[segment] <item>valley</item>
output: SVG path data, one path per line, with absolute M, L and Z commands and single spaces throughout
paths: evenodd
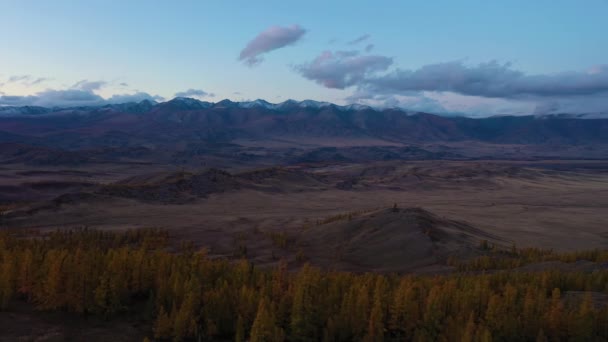
M 447 118 L 424 113 L 291 101 L 274 105 L 258 101 L 243 103 L 223 101 L 213 104 L 190 99 L 178 99 L 158 104 L 148 102 L 81 108 L 2 108 L 0 118 L 0 246 L 0 320 L 10 323 L 0 331 L 4 340 L 27 339 L 104 341 L 109 340 L 174 339 L 241 340 L 244 335 L 279 340 L 299 334 L 309 340 L 319 340 L 322 332 L 340 340 L 368 338 L 375 331 L 365 324 L 384 324 L 385 338 L 433 340 L 433 336 L 474 336 L 477 342 L 488 336 L 543 336 L 545 328 L 555 336 L 604 336 L 608 234 L 608 120 L 554 116 L 538 117 Z M 442 329 L 434 329 L 432 304 L 440 292 L 444 302 L 459 303 L 472 315 L 441 314 Z M 306 333 L 296 331 L 299 296 L 304 296 L 323 317 L 305 316 Z M 500 315 L 514 325 L 501 327 L 489 308 L 515 295 L 520 299 Z M 258 331 L 267 311 L 274 330 Z M 361 307 L 360 318 L 351 317 L 341 308 Z M 525 322 L 510 309 L 527 310 Z M 458 293 L 466 293 L 472 301 L 462 304 Z M 380 318 L 373 318 L 378 306 L 387 312 Z M 531 314 L 531 304 L 540 314 Z
M 5 189 L 12 185 L 11 193 L 3 192 L 3 196 L 32 196 L 22 198 L 23 203 L 3 212 L 2 226 L 12 228 L 50 230 L 60 228 L 126 229 L 152 227 L 168 229 L 177 240 L 189 240 L 219 257 L 239 258 L 238 248 L 247 248 L 246 257 L 262 266 L 275 265 L 281 258 L 289 260 L 296 268 L 298 251 L 319 267 L 335 266 L 322 256 L 317 257 L 317 249 L 333 248 L 343 242 L 341 237 L 330 234 L 336 227 L 318 223 L 337 215 L 373 215 L 396 205 L 399 209 L 420 208 L 431 215 L 465 224 L 481 231 L 468 245 L 474 246 L 484 239 L 493 240 L 506 247 L 540 247 L 563 251 L 608 247 L 608 218 L 605 214 L 608 207 L 608 164 L 603 161 L 574 161 L 394 161 L 359 164 L 346 163 L 266 168 L 244 171 L 226 171 L 215 169 L 189 170 L 161 167 L 156 171 L 114 166 L 94 171 L 86 168 L 54 170 L 46 168 L 29 168 L 25 172 L 17 166 L 4 167 L 1 173 Z M 378 243 L 369 247 L 371 255 L 395 252 L 407 247 L 407 243 L 390 245 L 399 234 L 401 225 L 405 235 L 409 223 L 396 220 L 396 231 L 379 224 L 379 238 L 390 244 Z M 381 263 L 393 271 L 411 271 L 416 259 L 396 256 Z M 355 264 L 343 264 L 345 270 L 370 271 L 376 268 Z M 272 236 L 283 235 L 289 246 L 275 246 Z M 442 262 L 440 257 L 424 266 Z
M 147 101 L 97 107 L 60 108 L 2 107 L 0 118 L 0 204 L 4 205 L 1 224 L 5 228 L 52 230 L 84 227 L 115 230 L 152 227 L 168 229 L 177 243 L 190 240 L 216 257 L 235 259 L 246 257 L 259 266 L 272 266 L 284 258 L 295 269 L 306 259 L 316 266 L 359 271 L 389 270 L 399 272 L 444 268 L 449 253 L 470 258 L 483 235 L 504 247 L 539 247 L 563 251 L 602 248 L 608 246 L 608 120 L 557 116 L 493 117 L 482 119 L 437 116 L 394 109 L 377 110 L 364 106 L 344 106 L 312 101 L 286 101 L 276 105 L 264 101 L 211 103 L 185 97 L 162 103 Z M 357 225 L 318 225 L 329 217 L 351 217 L 353 212 L 371 215 L 365 222 L 393 206 L 405 210 L 423 210 L 419 217 L 434 217 L 431 222 L 455 222 L 480 232 L 447 254 L 437 253 L 413 258 L 398 254 L 408 246 L 410 233 L 438 228 L 434 225 L 411 228 L 410 219 L 383 218 L 373 235 L 378 242 L 354 248 L 367 250 L 364 255 L 391 254 L 377 263 L 332 260 L 318 251 L 345 248 L 351 243 L 335 231 L 357 231 Z M 361 222 L 363 237 L 372 228 Z M 447 244 L 460 239 L 448 234 Z M 277 235 L 284 241 L 276 247 Z
M 410 341 L 415 342 L 608 342 L 608 19 L 608 1 L 538 1 L 244 1 L 0 1 L 1 52 L 0 57 L 0 342 L 120 341 L 129 342 L 352 342 Z

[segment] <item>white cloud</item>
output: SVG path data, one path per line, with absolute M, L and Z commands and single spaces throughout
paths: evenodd
M 194 97 L 198 98 L 209 97 L 214 97 L 215 95 L 216 94 L 206 92 L 200 89 L 188 89 L 188 90 L 180 92 L 175 93 L 175 97 Z
M 75 89 L 74 88 L 61 90 L 49 89 L 30 95 L 21 96 L 17 95 L 5 95 L 0 96 L 0 105 L 17 106 L 69 107 L 86 106 L 98 106 L 108 104 L 132 102 L 139 102 L 143 100 L 161 101 L 165 99 L 159 96 L 153 96 L 144 92 L 139 92 L 132 94 L 116 94 L 106 99 L 95 93 L 89 90 Z
M 268 52 L 282 48 L 294 44 L 303 37 L 306 32 L 307 31 L 298 25 L 292 25 L 287 27 L 273 26 L 260 33 L 252 40 L 247 44 L 245 48 L 241 51 L 238 59 L 249 66 L 254 66 L 262 62 L 263 58 L 262 56 Z
M 365 81 L 373 74 L 380 71 L 386 71 L 393 62 L 391 58 L 382 56 L 372 55 L 360 55 L 355 51 L 336 51 L 338 52 L 325 51 L 311 62 L 295 66 L 295 70 L 304 77 L 314 81 L 328 88 L 332 88 L 343 89 L 349 87 L 358 85 Z

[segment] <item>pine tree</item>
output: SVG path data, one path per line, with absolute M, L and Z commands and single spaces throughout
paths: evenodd
M 245 261 L 235 265 L 225 260 L 209 259 L 189 247 L 181 252 L 141 249 L 138 244 L 143 235 L 138 233 L 78 232 L 58 232 L 41 239 L 10 238 L 9 233 L 0 230 L 0 301 L 31 300 L 38 309 L 85 313 L 90 309 L 109 318 L 130 304 L 131 309 L 146 306 L 156 339 L 188 340 L 205 337 L 211 340 L 226 339 L 264 341 L 354 340 L 461 341 L 555 341 L 559 340 L 590 341 L 608 340 L 608 308 L 594 306 L 591 291 L 608 291 L 608 272 L 568 272 L 550 271 L 539 273 L 508 272 L 405 277 L 320 271 L 307 265 L 297 274 L 286 272 L 286 264 L 274 272 L 257 269 Z M 554 256 L 541 251 L 516 252 L 527 260 L 543 260 L 550 257 L 571 262 L 582 257 L 592 260 L 608 260 L 608 254 L 601 252 L 572 253 Z M 578 306 L 564 303 L 560 288 L 587 293 Z M 488 257 L 478 265 L 490 267 L 503 264 L 500 258 Z M 147 236 L 147 246 L 155 246 Z M 511 266 L 515 264 L 509 261 L 503 265 Z
M 386 279 L 382 276 L 379 276 L 376 281 L 376 285 L 374 291 L 374 300 L 368 323 L 367 334 L 365 340 L 368 341 L 383 341 L 384 339 L 385 303 L 385 298 L 387 287 Z
M 540 329 L 538 332 L 536 339 L 536 342 L 548 342 L 548 340 L 544 333 L 543 329 Z
M 580 305 L 579 310 L 575 314 L 573 321 L 574 324 L 574 328 L 570 335 L 573 337 L 572 340 L 577 341 L 588 341 L 593 340 L 594 322 L 593 307 L 593 303 L 591 295 L 588 291 L 584 297 Z
M 559 288 L 555 288 L 552 292 L 550 308 L 547 314 L 547 321 L 549 329 L 549 335 L 552 340 L 560 340 L 563 334 L 564 320 L 564 306 L 561 299 L 561 293 Z
M 173 325 L 173 331 L 174 339 L 181 340 L 187 337 L 191 337 L 194 335 L 196 324 L 194 314 L 195 305 L 193 295 L 186 295 L 186 298 L 181 305 L 174 318 Z
M 427 332 L 433 338 L 431 339 L 436 339 L 441 329 L 441 323 L 446 313 L 442 305 L 442 294 L 444 290 L 441 285 L 434 285 L 431 289 L 426 299 L 425 311 L 424 314 L 424 325 Z
M 480 329 L 478 329 L 478 336 L 477 340 L 480 342 L 492 342 L 493 340 L 491 331 L 486 327 L 480 327 Z
M 364 341 L 384 341 L 384 325 L 383 321 L 384 317 L 382 305 L 378 302 L 374 302 L 370 316 L 367 334 Z
M 169 315 L 162 306 L 159 313 L 154 326 L 154 337 L 158 339 L 169 339 L 172 335 L 172 329 L 173 323 Z
M 14 290 L 13 278 L 14 274 L 14 259 L 11 257 L 6 257 L 5 255 L 4 260 L 0 259 L 0 309 L 3 310 L 7 308 L 10 301 L 13 298 Z
M 43 309 L 50 310 L 62 308 L 65 304 L 65 273 L 63 268 L 63 264 L 68 252 L 67 250 L 51 250 L 45 257 L 45 262 L 47 268 L 46 275 L 42 285 L 42 291 L 37 299 Z
M 110 293 L 111 291 L 109 283 L 108 274 L 101 277 L 98 285 L 94 291 L 94 297 L 96 306 L 98 311 L 106 316 L 106 317 L 113 312 L 112 309 L 111 297 Z
M 388 326 L 394 337 L 398 339 L 411 339 L 417 322 L 420 318 L 420 309 L 418 301 L 418 296 L 414 287 L 413 287 L 410 278 L 401 280 L 399 287 L 394 291 L 390 306 L 390 317 Z
M 34 285 L 34 275 L 33 254 L 30 248 L 24 250 L 22 255 L 20 259 L 19 272 L 17 280 L 18 281 L 17 290 L 19 293 L 29 299 L 32 293 Z
M 283 330 L 276 325 L 276 319 L 273 312 L 271 311 L 271 307 L 264 297 L 260 301 L 257 313 L 251 329 L 250 342 L 267 342 L 282 341 L 285 337 Z
M 317 334 L 317 322 L 318 316 L 315 312 L 315 308 L 313 302 L 314 282 L 315 284 L 317 273 L 313 271 L 309 265 L 305 265 L 299 273 L 295 281 L 290 325 L 292 337 L 295 341 L 301 341 L 314 340 L 318 339 Z
M 239 314 L 236 325 L 235 330 L 236 331 L 234 341 L 237 342 L 244 342 L 245 340 L 245 329 L 243 317 Z
M 461 337 L 461 342 L 474 342 L 475 340 L 476 325 L 475 321 L 475 317 L 473 312 L 471 312 L 467 321 L 462 338 Z
M 524 297 L 523 304 L 522 320 L 524 323 L 522 329 L 525 335 L 530 336 L 534 336 L 534 334 L 537 334 L 540 328 L 539 313 L 543 310 L 542 303 L 539 303 L 537 289 L 531 287 L 527 287 L 526 293 Z

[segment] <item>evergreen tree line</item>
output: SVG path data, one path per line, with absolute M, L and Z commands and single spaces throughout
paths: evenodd
M 485 255 L 480 256 L 461 261 L 451 257 L 446 260 L 446 264 L 452 266 L 456 267 L 458 271 L 477 271 L 507 269 L 513 269 L 534 263 L 557 261 L 565 263 L 573 263 L 579 261 L 587 261 L 597 263 L 608 263 L 608 250 L 598 250 L 600 249 L 565 252 L 558 253 L 550 249 L 530 248 L 525 248 L 519 249 L 513 246 L 509 249 L 502 248 L 495 245 L 490 245 L 487 241 L 483 240 L 480 244 L 480 251 L 485 252 Z
M 150 334 L 156 340 L 313 341 L 381 341 L 385 340 L 442 341 L 602 341 L 608 340 L 608 307 L 594 300 L 590 292 L 608 293 L 608 271 L 580 272 L 547 271 L 532 273 L 505 271 L 483 274 L 457 273 L 439 276 L 389 275 L 323 271 L 305 264 L 298 272 L 289 272 L 284 262 L 272 270 L 259 269 L 244 260 L 236 262 L 208 258 L 204 253 L 187 246 L 178 251 L 168 249 L 166 232 L 155 230 L 105 232 L 80 230 L 56 232 L 46 236 L 27 237 L 7 232 L 0 232 L 0 308 L 7 310 L 21 301 L 33 302 L 41 310 L 58 310 L 110 318 L 128 312 L 137 312 L 148 318 L 153 328 Z M 575 300 L 569 300 L 569 291 L 583 291 L 587 294 Z

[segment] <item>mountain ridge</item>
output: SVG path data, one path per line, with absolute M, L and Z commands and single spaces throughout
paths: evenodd
M 143 113 L 151 111 L 155 107 L 167 107 L 176 110 L 195 110 L 219 108 L 241 108 L 245 109 L 260 108 L 277 111 L 290 110 L 297 108 L 320 109 L 329 107 L 344 111 L 356 111 L 367 110 L 379 112 L 388 111 L 400 111 L 405 114 L 412 115 L 423 113 L 446 117 L 464 117 L 472 119 L 479 119 L 497 117 L 523 117 L 528 116 L 541 117 L 579 119 L 608 119 L 608 113 L 601 112 L 585 113 L 560 113 L 542 114 L 534 113 L 518 115 L 505 114 L 480 117 L 472 117 L 464 115 L 449 115 L 408 110 L 402 107 L 377 107 L 355 103 L 340 105 L 333 103 L 307 99 L 300 101 L 290 99 L 277 103 L 272 103 L 262 99 L 247 101 L 234 101 L 225 99 L 215 102 L 203 101 L 195 98 L 183 97 L 176 97 L 172 99 L 162 102 L 146 99 L 139 102 L 130 102 L 85 106 L 0 106 L 0 116 L 21 115 L 41 115 L 55 113 L 70 110 L 80 110 L 85 111 L 110 109 L 136 113 Z
M 270 153 L 285 160 L 317 161 L 326 159 L 347 160 L 358 159 L 356 150 L 343 150 L 347 146 L 413 146 L 428 150 L 420 155 L 466 155 L 475 157 L 500 155 L 515 159 L 519 153 L 512 145 L 545 146 L 532 152 L 537 156 L 562 156 L 561 148 L 576 146 L 581 152 L 569 152 L 570 156 L 608 159 L 608 118 L 586 119 L 575 116 L 502 116 L 483 118 L 449 117 L 420 112 L 410 112 L 399 109 L 375 109 L 364 106 L 340 106 L 325 102 L 288 100 L 276 105 L 260 99 L 248 102 L 236 102 L 224 100 L 214 103 L 188 98 L 178 98 L 162 103 L 149 101 L 94 107 L 81 107 L 45 109 L 41 107 L 0 107 L 0 143 L 11 143 L 35 145 L 61 150 L 55 154 L 63 156 L 63 150 L 103 150 L 102 155 L 116 155 L 115 148 L 126 152 L 125 157 L 132 158 L 142 152 L 151 156 L 170 154 L 181 160 L 203 155 L 227 157 L 232 160 L 262 160 Z M 371 150 L 360 153 L 382 159 L 409 158 L 412 153 L 386 149 L 381 152 Z M 461 145 L 455 150 L 423 146 L 430 144 Z M 334 146 L 341 150 L 309 150 Z M 41 150 L 34 150 L 31 155 L 41 155 Z M 484 152 L 488 143 L 491 149 Z M 11 152 L 5 155 L 12 160 Z M 93 157 L 98 158 L 100 154 L 95 152 Z M 291 148 L 300 150 L 296 154 Z

